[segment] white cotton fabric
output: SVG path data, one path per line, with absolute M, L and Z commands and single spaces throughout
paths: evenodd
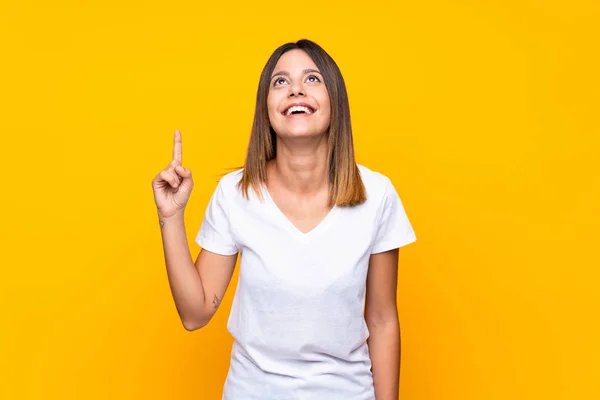
M 231 255 L 241 252 L 239 278 L 227 326 L 235 340 L 232 347 L 230 365 L 223 391 L 223 400 L 337 400 L 375 400 L 369 352 L 366 342 L 369 332 L 363 316 L 369 255 L 404 246 L 417 240 L 397 192 L 388 177 L 358 164 L 368 198 L 366 202 L 354 207 L 334 207 L 318 226 L 306 234 L 297 229 L 278 208 L 263 185 L 265 200 L 261 201 L 250 188 L 250 200 L 245 199 L 235 186 L 242 176 L 242 168 L 221 178 L 208 204 L 204 219 L 195 240 L 198 245 L 209 251 L 224 255 Z

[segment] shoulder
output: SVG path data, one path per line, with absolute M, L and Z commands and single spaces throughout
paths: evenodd
M 218 189 L 222 190 L 225 194 L 232 194 L 237 190 L 236 186 L 242 177 L 243 172 L 243 168 L 241 168 L 228 173 L 227 173 L 219 179 Z
M 390 179 L 382 173 L 371 169 L 361 164 L 357 164 L 361 175 L 362 180 L 366 190 L 368 199 L 378 204 L 385 196 L 389 186 L 392 184 Z

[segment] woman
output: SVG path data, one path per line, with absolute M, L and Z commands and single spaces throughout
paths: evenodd
M 191 171 L 182 166 L 181 135 L 176 130 L 173 162 L 153 180 L 169 280 L 176 307 L 185 328 L 191 331 L 205 326 L 216 311 L 229 284 L 239 251 L 241 255 L 239 278 L 227 327 L 234 338 L 229 372 L 224 387 L 223 400 L 251 399 L 382 400 L 398 398 L 400 338 L 396 299 L 398 248 L 417 240 L 396 190 L 387 177 L 355 162 L 348 101 L 344 81 L 335 61 L 319 46 L 308 39 L 282 45 L 271 55 L 260 77 L 255 114 L 245 165 L 221 178 L 210 200 L 195 241 L 202 248 L 194 265 L 191 258 L 185 232 L 183 212 L 193 186 Z

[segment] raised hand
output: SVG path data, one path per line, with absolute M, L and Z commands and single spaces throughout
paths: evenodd
M 164 219 L 169 218 L 179 213 L 183 213 L 194 186 L 191 170 L 182 166 L 182 146 L 181 133 L 176 129 L 174 136 L 173 159 L 167 167 L 156 175 L 152 182 L 152 186 L 154 193 L 154 198 L 160 219 Z

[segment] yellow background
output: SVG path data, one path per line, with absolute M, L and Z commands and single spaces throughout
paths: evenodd
M 0 114 L 2 190 L 0 309 L 0 399 L 219 399 L 227 371 L 231 341 L 226 323 L 237 278 L 237 269 L 222 306 L 208 327 L 190 334 L 178 320 L 168 285 L 150 180 L 170 161 L 174 129 L 183 131 L 183 164 L 193 170 L 195 186 L 186 214 L 187 232 L 194 259 L 200 249 L 193 241 L 219 175 L 243 163 L 251 125 L 259 74 L 272 50 L 286 42 L 308 37 L 323 46 L 339 64 L 348 87 L 358 162 L 390 176 L 400 194 L 419 240 L 400 252 L 398 299 L 402 335 L 401 400 L 500 399 L 600 399 L 598 253 L 599 204 L 600 6 L 597 1 L 570 0 L 344 2 L 203 2 L 31 1 L 3 0 L 0 4 Z

